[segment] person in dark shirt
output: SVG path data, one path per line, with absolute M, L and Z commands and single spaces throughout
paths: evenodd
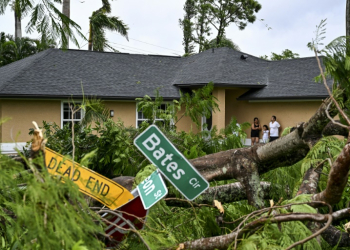
M 255 143 L 259 143 L 259 131 L 261 130 L 261 126 L 258 118 L 256 116 L 254 119 L 254 122 L 251 127 L 251 143 L 252 147 Z

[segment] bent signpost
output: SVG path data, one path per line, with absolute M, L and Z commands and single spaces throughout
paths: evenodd
M 111 247 L 115 246 L 122 241 L 125 235 L 129 232 L 130 226 L 125 221 L 130 222 L 137 230 L 141 230 L 144 226 L 144 223 L 137 218 L 142 218 L 144 221 L 149 210 L 144 209 L 142 203 L 140 196 L 137 196 L 136 198 L 124 205 L 116 211 L 121 217 L 110 214 L 107 213 L 101 217 L 109 221 L 114 224 L 106 223 L 107 227 L 105 230 L 106 235 L 110 236 L 112 240 L 111 242 L 107 243 L 107 247 Z M 118 227 L 114 226 L 117 225 Z
M 151 162 L 158 167 L 165 177 L 189 200 L 193 200 L 209 187 L 209 184 L 200 174 L 188 161 L 172 144 L 156 126 L 153 125 L 149 127 L 134 140 L 134 144 L 146 157 Z
M 78 185 L 80 191 L 89 196 L 104 204 L 108 207 L 113 210 L 125 204 L 135 197 L 126 189 L 122 186 L 111 180 L 89 169 L 84 167 L 77 163 L 73 165 L 72 160 L 68 159 L 54 151 L 46 147 L 45 160 L 47 169 L 50 174 L 54 175 L 58 175 L 65 177 L 71 180 Z M 62 178 L 63 182 L 65 178 Z
M 158 202 L 160 200 L 167 195 L 168 191 L 166 186 L 162 178 L 160 173 L 156 169 L 153 173 L 137 186 L 137 189 L 143 204 L 144 208 L 144 209 L 148 209 Z

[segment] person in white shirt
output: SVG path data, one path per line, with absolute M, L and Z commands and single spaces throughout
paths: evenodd
M 270 131 L 270 142 L 271 142 L 279 138 L 279 131 L 280 125 L 276 120 L 276 116 L 272 116 L 271 118 L 271 122 L 269 123 Z
M 263 143 L 267 143 L 269 140 L 269 129 L 267 125 L 263 125 L 263 136 L 262 140 L 263 138 Z

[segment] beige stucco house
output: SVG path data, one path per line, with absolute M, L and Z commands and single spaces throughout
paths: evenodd
M 63 125 L 69 118 L 68 100 L 73 97 L 76 102 L 82 98 L 82 85 L 85 96 L 93 96 L 103 100 L 108 108 L 114 111 L 114 120 L 121 119 L 125 124 L 137 127 L 143 118 L 142 113 L 138 112 L 135 98 L 146 95 L 153 96 L 155 88 L 159 88 L 160 94 L 167 101 L 180 98 L 179 90 L 185 91 L 202 86 L 212 81 L 215 87 L 212 94 L 218 98 L 220 111 L 212 114 L 212 124 L 221 129 L 229 123 L 232 116 L 236 117 L 239 123 L 248 121 L 252 123 L 254 117 L 258 117 L 262 124 L 268 124 L 272 115 L 276 116 L 282 127 L 293 126 L 302 121 L 306 121 L 317 109 L 322 100 L 328 96 L 323 86 L 312 79 L 319 74 L 315 58 L 312 57 L 279 61 L 268 61 L 228 48 L 218 48 L 185 58 L 168 56 L 94 52 L 79 50 L 68 50 L 50 49 L 0 68 L 0 115 L 2 119 L 11 118 L 1 125 L 0 136 L 3 151 L 11 151 L 16 144 L 20 147 L 30 139 L 28 133 L 34 119 L 40 124 L 43 120 Z M 187 118 L 183 118 L 177 126 L 179 130 L 197 130 L 196 126 Z M 77 114 L 76 121 L 80 120 L 83 115 Z

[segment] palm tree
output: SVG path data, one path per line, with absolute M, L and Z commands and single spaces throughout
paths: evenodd
M 19 38 L 15 38 L 11 35 L 6 35 L 2 32 L 0 36 L 0 66 L 4 66 L 5 65 L 24 58 L 34 54 L 37 53 L 37 49 L 36 44 L 33 40 L 27 37 Z
M 35 42 L 37 51 L 38 52 L 51 48 L 56 48 L 57 46 L 56 41 L 49 37 L 48 38 L 45 34 L 41 36 L 40 40 L 38 39 L 32 40 Z
M 19 38 L 21 35 L 21 19 L 25 14 L 30 13 L 30 20 L 26 27 L 26 32 L 29 33 L 33 32 L 35 30 L 40 34 L 49 37 L 54 40 L 61 39 L 61 44 L 63 48 L 67 47 L 69 38 L 78 46 L 80 45 L 75 37 L 73 30 L 80 36 L 84 38 L 86 37 L 80 32 L 80 26 L 58 10 L 55 4 L 62 1 L 60 0 L 36 0 L 34 5 L 34 0 L 16 0 L 12 3 L 9 2 L 12 0 L 0 0 L 0 14 L 4 14 L 7 6 L 11 5 L 15 13 L 15 19 L 16 27 L 15 36 Z
M 89 43 L 88 48 L 91 52 L 92 50 L 97 51 L 103 51 L 107 48 L 111 49 L 115 51 L 115 49 L 109 45 L 107 40 L 105 36 L 105 29 L 109 29 L 109 30 L 118 32 L 128 40 L 128 34 L 127 32 L 128 28 L 126 24 L 125 24 L 117 17 L 111 16 L 106 15 L 111 12 L 111 7 L 108 0 L 102 0 L 103 6 L 98 10 L 93 12 L 90 18 L 89 28 Z
M 62 14 L 69 18 L 70 20 L 70 0 L 63 0 L 62 5 Z M 66 48 L 69 49 L 69 37 L 67 33 L 65 36 L 66 41 L 67 39 L 67 44 Z M 65 30 L 67 28 L 66 24 L 62 21 L 62 26 Z M 69 26 L 68 27 L 69 29 Z
M 33 7 L 31 0 L 15 0 L 11 3 L 10 0 L 0 0 L 0 14 L 4 14 L 5 11 L 7 6 L 9 5 L 14 12 L 15 22 L 15 38 L 20 38 L 22 37 L 22 33 L 21 22 L 23 16 L 27 14 L 29 10 Z
M 347 0 L 346 5 L 346 36 L 349 37 L 350 37 L 350 0 Z
M 40 40 L 38 39 L 31 39 L 27 37 L 15 38 L 11 35 L 6 35 L 2 31 L 0 34 L 0 67 L 13 62 L 24 58 L 44 50 L 50 48 L 56 47 L 55 41 L 46 37 L 47 36 L 42 36 Z

